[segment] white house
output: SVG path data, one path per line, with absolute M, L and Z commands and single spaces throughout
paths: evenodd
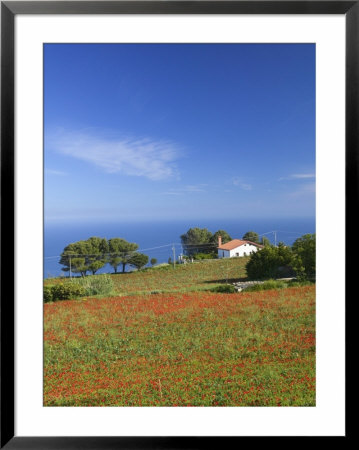
M 222 258 L 239 257 L 247 256 L 263 248 L 263 245 L 257 244 L 250 241 L 243 240 L 237 239 L 232 240 L 224 244 L 222 244 L 221 236 L 219 236 L 218 241 L 218 258 Z

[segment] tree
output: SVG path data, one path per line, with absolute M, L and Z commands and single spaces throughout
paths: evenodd
M 266 247 L 266 246 L 270 246 L 271 244 L 270 240 L 266 237 L 264 235 L 261 239 L 261 243 L 260 241 L 261 245 L 262 245 Z
M 63 271 L 68 272 L 81 273 L 82 276 L 86 276 L 87 271 L 91 271 L 93 274 L 107 263 L 108 244 L 106 239 L 97 237 L 91 237 L 85 241 L 84 239 L 67 245 L 61 255 L 60 264 L 65 265 L 62 269 Z
M 316 272 L 316 234 L 305 234 L 299 238 L 294 242 L 292 246 L 292 250 L 295 256 L 293 266 L 297 274 L 297 278 L 315 278 Z
M 293 258 L 293 254 L 291 248 L 283 245 L 279 245 L 276 249 L 277 250 L 278 260 L 278 265 L 277 276 L 282 277 L 290 277 L 294 275 L 293 263 L 294 259 Z
M 86 241 L 85 241 L 88 246 L 91 253 L 94 254 L 102 255 L 106 254 L 109 250 L 109 246 L 108 241 L 104 238 L 95 237 L 91 237 Z
M 257 233 L 253 231 L 248 231 L 243 235 L 242 239 L 245 240 L 255 243 L 259 244 L 259 237 L 258 233 Z
M 111 256 L 109 259 L 109 264 L 113 267 L 115 275 L 117 272 L 118 266 L 122 263 L 122 259 L 121 257 Z
M 74 257 L 76 258 L 71 258 L 71 271 L 74 273 L 80 273 L 82 277 L 83 276 L 87 276 L 86 275 L 88 268 L 86 264 L 86 258 L 82 257 Z
M 106 239 L 97 237 L 91 237 L 86 241 L 86 247 L 88 251 L 87 262 L 88 270 L 90 270 L 93 275 L 100 269 L 108 262 L 107 254 L 109 250 L 108 242 Z
M 109 260 L 111 266 L 114 267 L 115 273 L 117 273 L 117 268 L 119 264 L 122 264 L 122 272 L 125 272 L 125 268 L 131 255 L 138 249 L 138 244 L 129 242 L 121 238 L 113 238 L 108 241 L 110 257 Z
M 131 255 L 128 260 L 128 264 L 138 269 L 138 270 L 144 267 L 148 262 L 149 258 L 147 255 L 140 253 L 135 253 Z
M 74 247 L 74 244 L 70 244 L 66 246 L 64 250 L 61 254 L 59 264 L 65 266 L 60 269 L 65 272 L 70 272 L 70 269 L 72 269 L 72 260 L 77 254 Z
M 85 241 L 79 241 L 67 245 L 61 255 L 59 263 L 66 267 L 61 268 L 63 271 L 73 273 L 81 273 L 82 277 L 86 275 L 88 269 L 87 265 L 86 254 L 88 254 L 88 249 L 86 245 Z
M 215 247 L 211 240 L 212 238 L 212 233 L 206 228 L 202 228 L 194 227 L 196 228 L 191 228 L 184 234 L 180 236 L 185 255 L 191 256 L 197 253 L 208 253 L 213 252 Z
M 228 242 L 232 240 L 231 236 L 224 230 L 217 230 L 212 236 L 210 240 L 210 242 L 214 244 L 216 247 L 218 244 L 218 237 L 220 236 L 223 244 Z
M 102 259 L 98 259 L 100 260 L 95 260 L 91 262 L 88 266 L 88 268 L 92 273 L 92 275 L 95 275 L 98 270 L 102 268 L 106 264 L 106 260 Z
M 150 262 L 153 267 L 157 262 L 157 259 L 155 258 L 151 258 Z

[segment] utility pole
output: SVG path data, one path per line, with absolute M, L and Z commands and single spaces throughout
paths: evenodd
M 69 270 L 70 278 L 72 278 L 71 265 L 71 255 L 69 258 Z
M 173 266 L 175 269 L 175 261 L 176 263 L 175 258 L 175 248 L 174 243 L 172 248 L 173 252 Z
M 275 248 L 277 246 L 276 243 L 277 240 L 276 235 L 276 231 L 274 231 L 275 244 Z

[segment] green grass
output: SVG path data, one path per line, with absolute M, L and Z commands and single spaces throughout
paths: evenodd
M 268 282 L 266 291 L 233 293 L 212 292 L 212 290 L 228 290 L 228 283 L 246 278 L 246 258 L 197 261 L 192 264 L 156 267 L 130 273 L 111 275 L 114 291 L 107 295 L 44 304 L 44 405 L 49 406 L 315 406 L 315 286 L 286 283 L 286 289 L 276 289 L 279 285 Z M 60 283 L 65 279 L 45 280 L 45 285 Z
M 229 282 L 247 277 L 245 268 L 248 258 L 227 258 L 229 259 L 208 260 L 204 260 L 192 263 L 177 265 L 174 267 L 171 265 L 160 266 L 132 272 L 115 274 L 110 275 L 115 287 L 114 292 L 122 295 L 135 294 L 147 294 L 153 292 L 183 292 L 204 291 Z M 45 284 L 53 284 L 65 281 L 61 278 L 53 279 L 49 280 L 45 280 Z
M 248 293 L 222 294 L 208 292 L 180 293 L 68 301 L 45 305 L 44 390 L 44 404 L 51 406 L 189 406 L 315 406 L 315 289 L 312 285 L 278 290 Z

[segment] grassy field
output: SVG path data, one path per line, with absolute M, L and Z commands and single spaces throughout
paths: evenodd
M 245 277 L 244 258 L 221 261 L 209 261 L 173 268 L 167 267 L 113 276 L 119 296 L 105 298 L 89 298 L 44 304 L 44 340 L 44 404 L 50 406 L 252 406 L 315 406 L 315 285 L 259 292 L 228 294 L 211 293 L 208 289 L 227 280 Z
M 190 264 L 176 265 L 175 267 L 168 265 L 160 266 L 143 270 L 116 274 L 112 274 L 111 277 L 115 285 L 115 292 L 119 294 L 147 294 L 153 292 L 183 292 L 203 290 L 207 290 L 220 284 L 246 277 L 245 265 L 248 261 L 248 257 L 227 259 L 211 260 L 204 260 Z M 68 279 L 45 279 L 45 284 L 54 284 L 68 280 Z

